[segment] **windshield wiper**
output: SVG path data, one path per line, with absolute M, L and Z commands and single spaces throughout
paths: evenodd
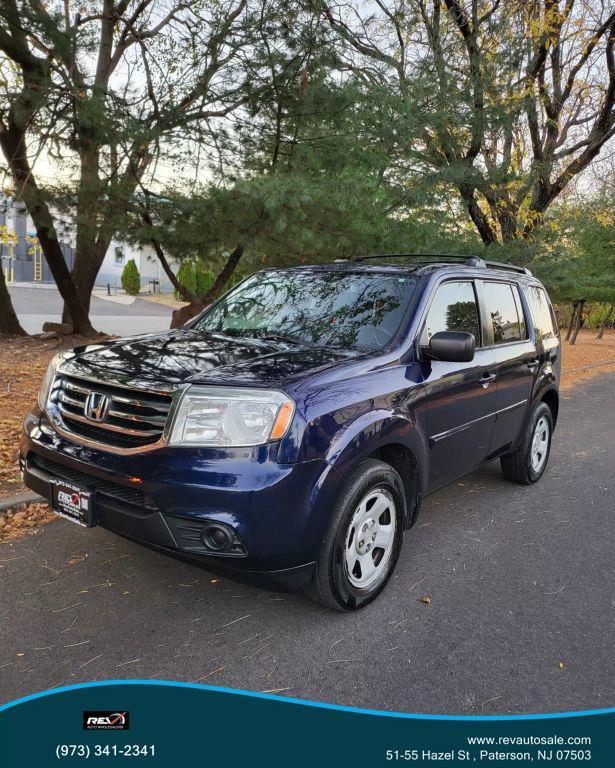
M 255 332 L 254 334 L 256 338 L 266 340 L 279 341 L 301 346 L 314 346 L 305 340 L 291 336 L 286 334 L 273 331 L 265 331 L 263 332 Z

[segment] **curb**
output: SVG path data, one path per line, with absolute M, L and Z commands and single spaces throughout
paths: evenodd
M 22 505 L 40 501 L 46 501 L 43 497 L 38 494 L 33 492 L 20 494 L 5 498 L 0 499 L 0 515 L 3 515 L 7 512 L 13 510 L 13 509 Z

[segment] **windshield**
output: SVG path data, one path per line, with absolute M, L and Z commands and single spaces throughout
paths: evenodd
M 300 344 L 344 348 L 379 349 L 386 346 L 398 331 L 416 284 L 415 278 L 410 275 L 394 274 L 300 270 L 294 271 L 273 270 L 256 274 L 244 282 L 215 305 L 198 320 L 194 327 L 199 330 L 222 333 L 226 335 L 266 338 Z

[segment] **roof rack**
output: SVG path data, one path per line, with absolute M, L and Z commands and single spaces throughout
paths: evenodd
M 391 258 L 395 259 L 398 258 L 431 259 L 446 260 L 450 259 L 459 262 L 464 262 L 469 258 L 468 256 L 451 254 L 435 253 L 386 253 L 382 254 L 372 254 L 357 256 L 351 260 L 358 262 L 372 259 Z M 475 258 L 479 257 L 471 257 Z
M 508 270 L 513 271 L 531 276 L 532 274 L 528 268 L 508 263 L 494 261 L 488 260 L 490 261 L 485 261 L 485 266 L 489 268 Z
M 381 254 L 365 255 L 354 257 L 351 261 L 360 262 L 372 259 L 398 259 L 407 258 L 421 260 L 435 260 L 435 262 L 446 260 L 451 260 L 469 267 L 482 268 L 489 268 L 514 271 L 515 272 L 530 275 L 532 274 L 527 268 L 508 263 L 485 260 L 478 256 L 474 255 L 469 256 L 465 255 L 460 255 L 436 253 L 397 253 L 393 254 Z

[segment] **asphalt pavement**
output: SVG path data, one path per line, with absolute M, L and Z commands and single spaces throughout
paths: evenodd
M 91 300 L 90 317 L 93 325 L 97 330 L 116 335 L 129 335 L 169 329 L 172 308 L 139 298 L 130 304 L 122 304 L 93 295 Z M 63 302 L 59 293 L 55 287 L 42 287 L 32 288 L 8 286 L 15 310 L 24 329 L 29 333 L 36 333 L 41 331 L 43 323 L 47 321 L 60 322 Z
M 540 484 L 529 488 L 505 483 L 495 462 L 426 499 L 417 526 L 408 533 L 394 578 L 377 601 L 354 615 L 327 611 L 300 595 L 284 595 L 241 586 L 137 546 L 99 528 L 87 531 L 60 519 L 35 534 L 0 547 L 0 702 L 49 688 L 88 680 L 150 678 L 194 681 L 360 707 L 428 713 L 497 714 L 582 710 L 615 706 L 615 408 L 615 374 L 600 376 L 564 396 L 550 465 Z

